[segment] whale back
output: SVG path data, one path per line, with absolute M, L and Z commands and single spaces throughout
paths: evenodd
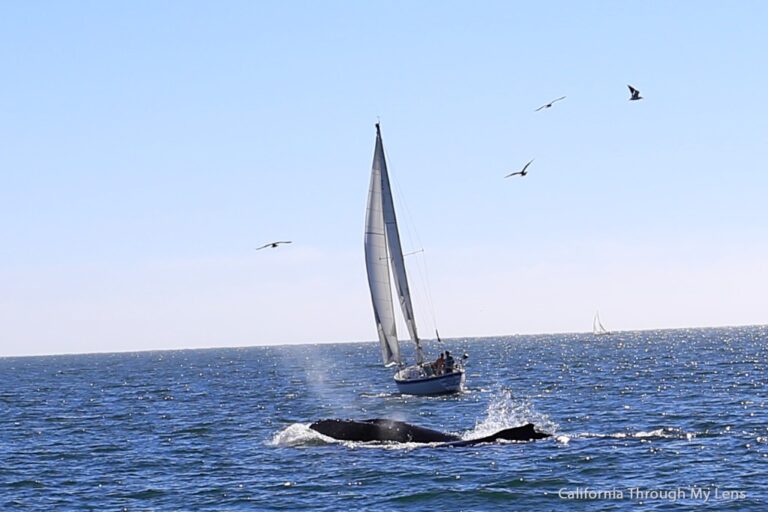
M 552 436 L 550 434 L 538 432 L 533 424 L 529 423 L 522 426 L 505 429 L 485 437 L 446 443 L 445 446 L 470 446 L 483 443 L 492 443 L 499 440 L 516 441 L 521 442 L 547 438 Z
M 348 420 L 330 419 L 317 421 L 311 424 L 310 428 L 322 434 L 339 440 L 367 442 L 376 441 L 426 443 L 460 441 L 459 436 L 409 424 L 401 421 L 377 418 L 365 420 Z
M 550 437 L 550 434 L 538 432 L 531 423 L 522 426 L 505 429 L 485 437 L 465 440 L 459 436 L 409 424 L 401 421 L 375 418 L 377 419 L 357 420 L 325 419 L 310 424 L 310 428 L 324 435 L 338 440 L 362 442 L 435 443 L 445 443 L 439 446 L 470 446 L 482 443 L 492 443 L 499 440 L 516 441 L 528 441 Z

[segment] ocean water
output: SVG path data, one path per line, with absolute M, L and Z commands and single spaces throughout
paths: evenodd
M 717 510 L 768 510 L 768 424 L 767 395 L 768 327 L 623 332 L 604 337 L 581 334 L 449 340 L 445 346 L 455 353 L 469 352 L 467 392 L 459 395 L 427 398 L 397 395 L 389 370 L 380 366 L 378 346 L 372 343 L 242 348 L 0 359 L 0 510 L 457 510 L 687 510 L 693 507 Z M 391 417 L 470 438 L 531 421 L 554 437 L 530 443 L 501 443 L 462 448 L 437 448 L 427 445 L 335 442 L 310 430 L 307 424 L 320 418 L 374 418 Z M 430 345 L 433 354 L 443 347 Z

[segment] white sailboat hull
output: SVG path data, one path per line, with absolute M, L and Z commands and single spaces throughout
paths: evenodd
M 455 393 L 463 391 L 465 380 L 465 373 L 463 369 L 458 369 L 451 373 L 437 376 L 414 376 L 414 374 L 422 373 L 417 365 L 400 370 L 396 373 L 394 378 L 399 392 L 403 394 L 418 395 L 434 395 Z

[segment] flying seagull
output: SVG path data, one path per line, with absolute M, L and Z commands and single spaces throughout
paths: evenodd
M 630 85 L 628 85 L 629 90 L 631 94 L 631 96 L 629 99 L 630 101 L 643 99 L 642 98 L 639 91 Z
M 504 177 L 507 178 L 516 175 L 521 175 L 519 176 L 523 177 L 527 175 L 527 169 L 529 166 L 534 160 L 532 158 L 532 160 L 525 164 L 525 165 L 521 171 L 513 172 Z
M 291 241 L 277 241 L 269 243 L 255 249 L 256 250 L 260 250 L 266 248 L 276 248 L 281 244 L 289 244 L 293 242 Z
M 535 110 L 536 112 L 546 108 L 551 108 L 554 103 L 558 101 L 562 100 L 566 98 L 566 96 L 563 96 L 553 100 L 547 104 L 543 105 Z

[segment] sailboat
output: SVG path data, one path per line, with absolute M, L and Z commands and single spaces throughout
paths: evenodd
M 608 335 L 613 334 L 605 328 L 601 322 L 599 316 L 599 312 L 596 312 L 593 321 L 593 334 L 597 336 L 602 335 Z
M 394 379 L 400 393 L 418 395 L 432 395 L 458 392 L 462 390 L 465 380 L 465 372 L 460 360 L 456 359 L 451 368 L 449 364 L 442 368 L 425 362 L 424 353 L 417 330 L 392 195 L 379 123 L 376 123 L 376 138 L 366 214 L 365 241 L 365 254 L 368 279 L 377 331 L 384 365 L 397 367 Z M 415 364 L 407 366 L 402 358 L 397 334 L 391 282 L 394 279 L 395 289 L 411 341 L 415 344 Z

